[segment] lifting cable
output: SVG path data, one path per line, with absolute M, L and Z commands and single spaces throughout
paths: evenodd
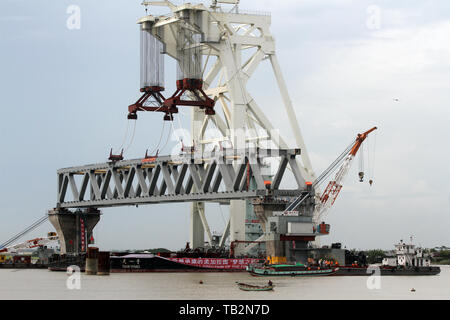
M 313 183 L 313 187 L 315 187 L 319 185 L 332 174 L 338 165 L 340 165 L 347 155 L 348 155 L 354 144 L 354 139 L 350 144 L 341 154 L 324 172 L 322 172 L 320 176 L 316 178 L 316 179 Z
M 376 142 L 377 132 L 375 132 L 374 134 L 372 150 L 371 154 L 369 151 L 370 151 L 369 143 L 370 141 L 368 138 L 368 144 L 367 148 L 369 167 L 369 183 L 372 181 L 373 184 L 374 174 L 375 161 L 376 153 Z
M 361 183 L 362 181 L 363 183 L 364 175 L 364 157 L 365 141 L 361 143 L 360 147 L 359 156 L 358 154 L 359 160 L 359 170 L 358 175 Z
M 171 134 L 170 129 L 168 132 L 167 138 L 165 144 L 161 147 L 160 151 L 163 151 L 167 145 Z
M 365 141 L 361 143 L 361 149 L 359 153 L 359 171 L 364 171 L 364 152 L 366 148 L 365 147 Z
M 181 117 L 180 115 L 178 118 L 177 116 L 178 126 L 179 124 L 179 129 L 182 133 L 183 134 L 184 130 L 183 132 L 183 127 L 180 119 Z M 182 145 L 183 145 L 183 135 L 182 137 L 178 136 L 176 136 Z M 193 137 L 191 137 L 192 139 L 192 141 L 194 141 Z M 181 113 L 184 115 L 187 115 L 183 113 Z M 193 147 L 195 148 L 194 144 Z
M 169 130 L 165 144 L 161 147 L 161 151 L 164 150 L 167 145 L 171 134 Z
M 124 137 L 123 138 L 122 143 L 118 149 L 119 150 L 121 150 L 123 146 L 124 146 L 128 136 L 129 124 L 131 120 L 127 120 L 127 123 Z
M 173 117 L 171 122 L 170 120 L 171 123 L 172 133 L 174 136 L 175 137 L 179 138 L 176 134 L 176 130 L 174 124 Z
M 375 160 L 376 156 L 377 140 L 377 132 L 375 132 L 375 134 L 373 136 L 373 144 L 372 161 L 372 179 L 374 178 L 375 174 Z
M 371 169 L 370 152 L 370 137 L 368 136 L 366 140 L 367 144 L 367 166 L 368 174 L 368 178 L 371 179 Z
M 137 123 L 137 121 L 134 121 L 133 133 L 132 134 L 130 141 L 128 145 L 124 150 L 125 153 L 130 147 L 131 147 L 134 140 L 135 134 Z
M 183 127 L 180 119 L 182 117 L 180 116 L 178 116 L 177 119 L 180 131 L 181 129 L 182 131 Z M 180 138 L 179 139 L 180 141 Z
M 124 137 L 121 146 L 117 149 L 120 150 L 124 147 L 128 137 L 129 125 L 130 121 L 134 121 L 133 131 L 129 142 L 126 148 L 124 148 L 124 152 L 125 152 L 130 149 L 134 141 L 136 131 L 137 121 L 135 120 L 130 120 L 130 118 L 127 122 L 127 124 Z M 163 127 L 159 141 L 157 146 L 153 152 L 156 151 L 160 144 L 164 129 L 164 124 L 166 123 L 163 123 Z M 156 111 L 158 111 L 161 107 L 162 109 L 162 105 L 155 110 Z
M 170 129 L 169 129 L 166 141 L 165 143 L 160 150 L 162 150 L 160 151 L 164 150 L 168 143 L 170 139 L 171 134 Z M 171 123 L 172 132 L 175 134 L 174 131 L 173 121 L 172 120 Z M 173 120 L 173 118 L 171 119 Z
M 158 149 L 161 143 L 164 132 L 165 126 L 165 122 L 167 121 L 163 121 L 163 125 L 161 131 L 161 132 L 158 143 L 154 149 L 150 152 L 150 156 L 151 155 L 158 151 L 160 149 Z

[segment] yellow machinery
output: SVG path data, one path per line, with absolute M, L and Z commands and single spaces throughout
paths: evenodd
M 268 256 L 267 259 L 268 263 L 271 264 L 278 264 L 285 263 L 287 262 L 287 258 L 285 257 L 272 256 Z

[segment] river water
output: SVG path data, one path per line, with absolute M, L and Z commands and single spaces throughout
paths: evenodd
M 273 292 L 249 292 L 238 290 L 235 281 L 259 284 L 267 283 L 268 278 L 253 277 L 246 273 L 113 273 L 108 276 L 96 276 L 81 274 L 70 277 L 64 272 L 53 272 L 46 270 L 20 269 L 0 269 L 0 299 L 153 299 L 182 300 L 206 299 L 230 300 L 253 299 L 385 299 L 450 299 L 450 266 L 441 266 L 441 273 L 436 276 L 382 276 L 378 279 L 361 276 L 346 277 L 342 276 L 316 277 L 312 278 L 290 277 L 271 278 L 276 287 Z M 416 291 L 412 292 L 413 287 Z

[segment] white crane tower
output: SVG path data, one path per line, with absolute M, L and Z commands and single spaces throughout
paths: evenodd
M 234 148 L 244 148 L 249 145 L 260 146 L 270 144 L 277 148 L 288 148 L 286 139 L 279 135 L 270 120 L 270 116 L 264 113 L 247 89 L 247 84 L 262 60 L 269 59 L 282 99 L 276 107 L 276 112 L 285 112 L 290 124 L 289 128 L 295 138 L 295 146 L 289 146 L 301 149 L 301 158 L 298 162 L 302 177 L 307 181 L 313 181 L 315 177 L 297 119 L 277 57 L 275 47 L 275 40 L 270 31 L 271 17 L 269 13 L 252 13 L 239 10 L 238 6 L 239 0 L 214 0 L 209 8 L 202 4 L 186 3 L 178 6 L 168 1 L 143 1 L 144 6 L 165 6 L 170 9 L 170 14 L 158 16 L 148 15 L 141 18 L 138 22 L 143 30 L 149 33 L 161 43 L 164 53 L 178 61 L 179 71 L 185 74 L 176 79 L 192 78 L 203 79 L 203 92 L 215 102 L 214 112 L 207 112 L 208 108 L 191 108 L 191 139 L 196 152 L 215 145 L 229 144 Z M 230 200 L 230 218 L 221 240 L 222 245 L 229 235 L 231 241 L 245 241 L 245 214 L 248 205 L 245 200 Z M 203 202 L 191 203 L 190 242 L 192 248 L 203 246 L 205 232 L 211 244 L 212 237 L 205 215 L 205 207 Z M 215 127 L 221 135 L 209 140 L 205 135 L 208 127 Z M 195 94 L 187 92 L 188 96 L 195 99 Z M 166 113 L 166 117 L 172 118 L 172 113 Z M 236 254 L 240 253 L 236 247 Z

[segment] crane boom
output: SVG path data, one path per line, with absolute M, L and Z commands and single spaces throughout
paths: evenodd
M 374 127 L 369 130 L 361 134 L 358 134 L 356 139 L 352 147 L 347 155 L 338 171 L 336 172 L 334 180 L 330 181 L 323 193 L 318 204 L 316 206 L 317 217 L 319 218 L 333 205 L 341 190 L 343 182 L 351 166 L 353 160 L 359 149 L 364 141 L 371 132 L 377 129 L 377 127 Z
M 21 250 L 28 249 L 45 246 L 51 242 L 56 241 L 58 240 L 58 236 L 53 234 L 46 238 L 37 238 L 33 239 L 20 243 L 4 248 L 0 249 L 0 253 L 4 252 L 15 253 Z
M 313 183 L 306 182 L 314 187 L 321 184 L 341 163 L 341 165 L 335 176 L 334 180 L 330 181 L 327 187 L 320 198 L 315 208 L 315 216 L 317 220 L 333 205 L 342 187 L 342 183 L 350 168 L 352 161 L 360 148 L 363 142 L 371 132 L 378 128 L 374 127 L 369 130 L 361 134 L 358 134 L 356 140 L 351 143 L 344 151 Z M 308 198 L 311 195 L 307 193 L 306 194 L 302 194 L 290 202 L 283 213 L 295 212 L 302 202 Z
M 42 217 L 31 225 L 19 233 L 15 235 L 11 238 L 9 239 L 5 242 L 1 244 L 0 245 L 0 249 L 6 248 L 23 236 L 28 233 L 35 229 L 39 226 L 43 224 L 44 222 L 48 220 L 48 216 L 46 213 L 46 215 Z

